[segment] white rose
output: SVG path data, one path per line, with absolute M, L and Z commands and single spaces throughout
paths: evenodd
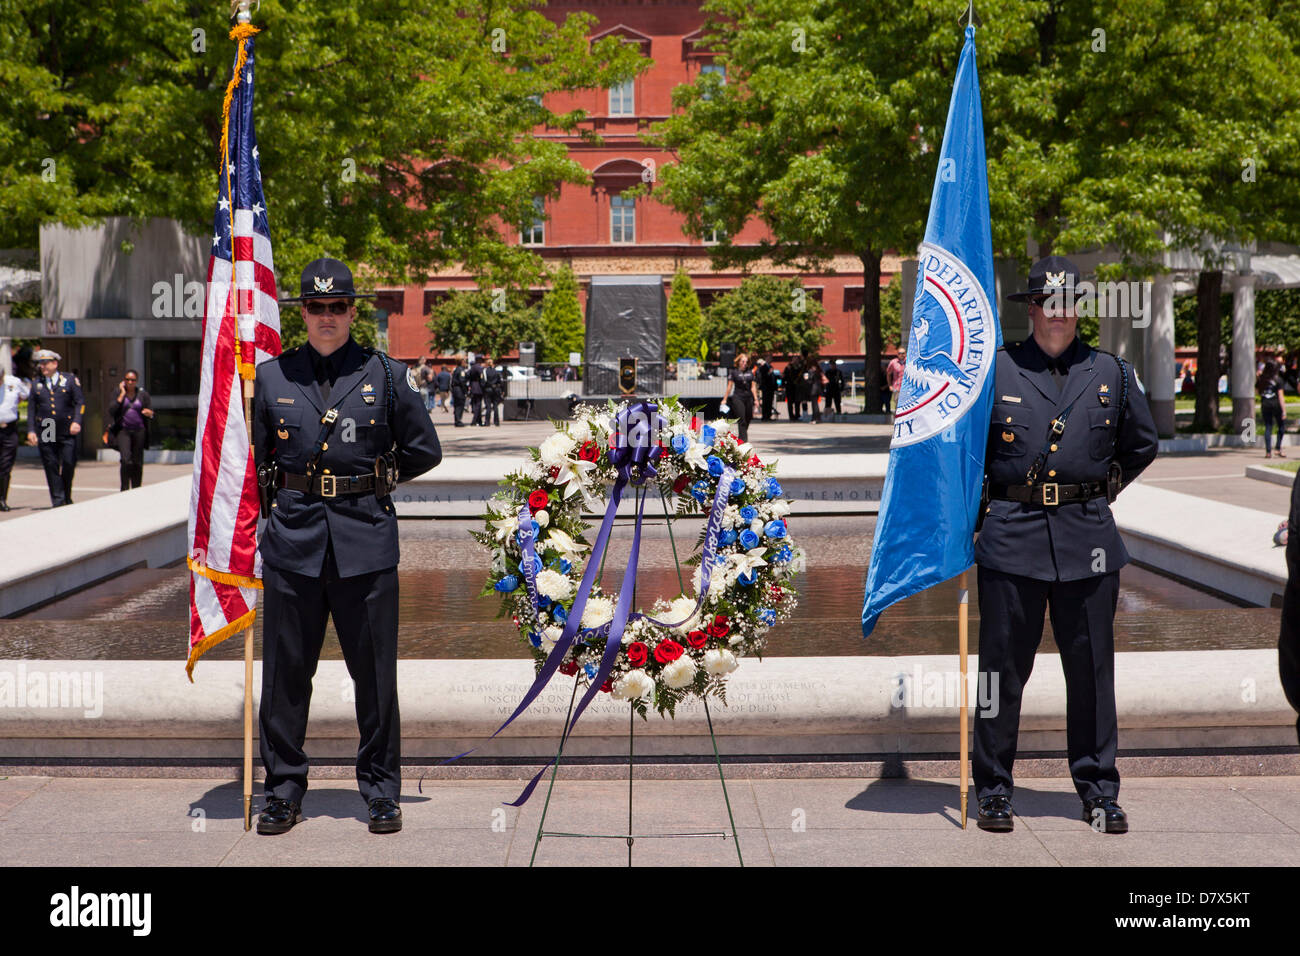
M 571 425 L 569 432 L 570 434 L 578 444 L 584 443 L 592 438 L 592 433 L 590 425 L 586 420 L 580 418 Z
M 542 635 L 541 649 L 548 654 L 553 650 L 556 643 L 563 633 L 563 629 L 556 625 L 552 625 L 545 628 Z
M 755 517 L 753 521 L 749 524 L 749 529 L 761 538 L 763 536 L 765 524 L 761 517 Z
M 654 692 L 654 680 L 643 670 L 638 669 L 629 672 L 621 679 L 613 683 L 611 690 L 611 695 L 614 699 L 627 700 L 649 697 Z
M 728 641 L 729 645 L 734 646 L 743 642 L 745 638 L 743 634 L 739 630 L 733 629 L 729 635 Z
M 683 621 L 679 626 L 672 628 L 673 632 L 680 635 L 688 633 L 695 625 L 698 619 L 695 613 L 696 609 L 696 599 L 691 597 L 680 597 L 672 602 L 666 614 L 667 619 L 670 623 L 679 621 Z
M 533 517 L 541 528 L 546 527 L 549 523 L 549 515 L 545 508 L 534 513 Z
M 569 454 L 576 446 L 576 441 L 571 437 L 563 433 L 557 432 L 546 439 L 539 448 L 540 461 L 547 467 L 558 467 L 564 464 Z
M 598 627 L 611 620 L 614 612 L 614 602 L 608 598 L 598 597 L 588 598 L 581 620 L 581 627 L 586 628 L 593 628 Z
M 788 501 L 781 499 L 774 499 L 769 506 L 769 511 L 773 518 L 779 518 L 790 514 L 791 509 Z
M 708 675 L 717 676 L 728 674 L 735 670 L 738 666 L 738 662 L 734 655 L 731 651 L 724 649 L 710 649 L 704 653 L 704 666 Z
M 679 689 L 685 687 L 693 683 L 697 669 L 695 662 L 690 656 L 684 654 L 681 657 L 665 666 L 661 672 L 664 682 L 669 688 Z
M 565 601 L 573 592 L 573 581 L 565 575 L 549 568 L 543 570 L 537 575 L 536 584 L 539 592 L 554 601 Z

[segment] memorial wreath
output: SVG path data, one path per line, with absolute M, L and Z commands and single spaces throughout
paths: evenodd
M 678 702 L 692 696 L 725 698 L 725 681 L 746 654 L 761 655 L 769 629 L 789 616 L 798 601 L 792 582 L 804 559 L 789 533 L 786 518 L 790 511 L 771 463 L 764 465 L 748 443 L 739 442 L 731 422 L 706 423 L 674 399 L 580 407 L 572 421 L 560 422 L 524 465 L 504 477 L 502 490 L 489 499 L 485 530 L 472 533 L 494 555 L 483 595 L 497 594 L 531 649 L 537 666 L 537 682 L 521 710 L 556 670 L 591 685 L 583 702 L 600 690 L 627 701 L 644 717 L 650 705 L 671 716 Z M 690 557 L 680 563 L 694 568 L 692 595 L 658 599 L 647 613 L 632 610 L 645 497 L 660 497 L 666 513 L 671 499 L 674 519 L 703 514 L 707 520 Z M 620 591 L 603 591 L 598 580 L 614 517 L 625 489 L 637 495 L 637 517 L 628 564 Z M 593 543 L 583 509 L 604 516 Z

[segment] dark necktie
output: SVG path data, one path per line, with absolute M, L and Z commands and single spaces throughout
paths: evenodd
M 314 355 L 314 372 L 317 385 L 323 404 L 328 405 L 331 389 L 337 377 L 337 371 L 335 361 L 336 353 L 329 356 Z
M 1048 358 L 1048 366 L 1059 392 L 1063 391 L 1064 385 L 1068 376 L 1070 363 L 1066 354 L 1053 358 Z

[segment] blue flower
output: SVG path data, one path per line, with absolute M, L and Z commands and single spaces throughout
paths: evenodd
M 778 481 L 774 478 L 768 477 L 767 484 L 766 494 L 769 499 L 773 499 L 782 495 L 783 491 Z
M 684 434 L 673 435 L 670 444 L 672 450 L 677 454 L 683 454 L 687 450 L 691 443 L 690 439 Z
M 730 490 L 730 496 L 737 496 L 743 494 L 746 488 L 745 481 L 741 478 L 737 477 L 733 479 Z
M 776 618 L 776 610 L 769 608 L 761 608 L 757 610 L 760 623 L 769 626 L 774 625 Z
M 759 536 L 750 529 L 746 529 L 740 534 L 739 539 L 742 546 L 747 551 L 757 547 L 760 542 Z
M 751 505 L 746 505 L 740 509 L 739 515 L 744 521 L 747 524 L 751 523 L 757 516 L 757 510 Z
M 503 593 L 509 593 L 515 591 L 519 585 L 519 579 L 514 575 L 505 575 L 495 583 L 494 587 L 496 591 Z
M 719 566 L 723 566 L 727 564 L 727 559 L 725 555 L 719 553 L 715 555 L 715 565 Z
M 564 625 L 567 621 L 567 612 L 563 606 L 557 602 L 551 611 L 553 618 L 559 623 Z
M 542 641 L 541 635 L 537 631 L 529 632 L 528 639 L 531 644 L 536 648 L 540 648 Z
M 551 560 L 549 567 L 556 569 L 563 574 L 567 574 L 571 569 L 572 565 L 567 559 L 562 557 Z
M 705 425 L 701 431 L 701 440 L 708 445 L 712 445 L 716 440 L 717 435 L 716 430 L 713 426 Z
M 594 664 L 588 664 L 584 665 L 583 670 L 589 680 L 596 677 L 598 669 Z
M 534 554 L 532 563 L 534 575 L 539 574 L 543 569 L 544 565 L 539 555 Z M 524 570 L 524 560 L 521 558 L 519 569 L 522 574 Z
M 709 473 L 714 477 L 720 477 L 725 469 L 725 464 L 718 456 L 708 456 L 707 463 Z
M 764 530 L 767 536 L 776 539 L 780 539 L 786 537 L 787 532 L 786 527 L 781 519 L 774 519 L 767 523 Z
M 709 485 L 707 481 L 700 479 L 693 483 L 690 488 L 691 495 L 699 502 L 703 503 L 708 496 L 709 489 Z
M 781 547 L 772 560 L 776 563 L 780 564 L 784 564 L 789 562 L 793 556 L 793 551 L 790 545 L 786 544 Z
M 734 529 L 729 529 L 722 531 L 719 535 L 718 542 L 720 546 L 726 546 L 736 542 L 738 535 Z
M 750 570 L 739 575 L 737 579 L 742 586 L 748 587 L 753 585 L 756 577 L 756 571 Z

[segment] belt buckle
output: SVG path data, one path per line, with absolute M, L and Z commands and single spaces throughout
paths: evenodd
M 1059 487 L 1058 483 L 1046 483 L 1042 485 L 1042 503 L 1045 505 L 1059 505 Z
M 328 498 L 336 497 L 336 476 L 330 475 L 323 475 L 320 477 L 321 487 L 321 497 Z

